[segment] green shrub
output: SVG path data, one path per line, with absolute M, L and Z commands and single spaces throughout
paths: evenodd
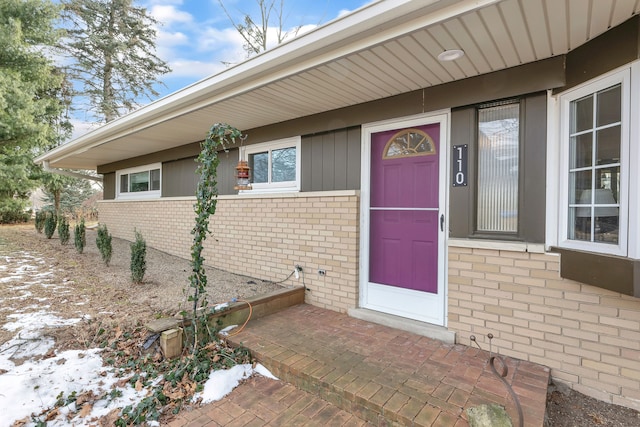
M 76 224 L 74 231 L 74 241 L 75 247 L 78 253 L 83 253 L 84 248 L 86 245 L 86 231 L 84 219 L 81 219 L 80 223 Z
M 38 233 L 42 233 L 44 228 L 44 224 L 46 216 L 46 212 L 44 211 L 37 211 L 35 215 L 35 226 L 36 230 Z
M 56 229 L 57 223 L 57 218 L 54 212 L 47 212 L 46 215 L 44 223 L 44 232 L 47 239 L 51 239 Z
M 135 242 L 131 243 L 131 261 L 130 266 L 132 277 L 132 281 L 135 283 L 142 283 L 146 270 L 146 243 L 141 234 L 137 231 L 135 231 Z
M 70 229 L 69 224 L 66 218 L 67 217 L 61 216 L 58 221 L 58 234 L 62 245 L 66 245 L 68 242 L 70 238 Z
M 26 201 L 18 199 L 9 198 L 5 199 L 0 199 L 0 224 L 8 224 L 25 222 L 29 220 L 30 216 L 30 211 L 25 211 L 27 205 Z
M 101 254 L 102 259 L 105 263 L 106 266 L 108 266 L 111 259 L 112 253 L 112 237 L 109 233 L 106 225 L 103 224 L 98 226 L 97 230 L 96 243 L 99 250 Z

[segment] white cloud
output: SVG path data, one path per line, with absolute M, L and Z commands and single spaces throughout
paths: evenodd
M 193 16 L 189 13 L 178 9 L 172 5 L 156 5 L 151 7 L 150 14 L 157 20 L 165 26 L 169 27 L 175 24 L 189 24 L 193 22 Z
M 222 71 L 227 67 L 219 61 L 205 62 L 196 60 L 180 59 L 176 59 L 170 62 L 173 71 L 168 75 L 166 79 L 173 78 L 187 78 L 200 79 Z
M 183 45 L 187 45 L 190 39 L 188 35 L 180 31 L 174 32 L 158 31 L 156 41 L 157 48 L 163 48 L 176 46 Z

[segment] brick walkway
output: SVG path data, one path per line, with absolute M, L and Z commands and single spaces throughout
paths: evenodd
M 234 345 L 243 344 L 251 350 L 255 357 L 283 381 L 274 381 L 256 376 L 240 386 L 224 399 L 191 412 L 182 412 L 170 427 L 199 426 L 361 425 L 468 426 L 465 409 L 484 403 L 503 404 L 517 426 L 517 411 L 504 385 L 487 366 L 488 352 L 461 345 L 450 345 L 406 332 L 355 319 L 342 314 L 307 305 L 298 305 L 267 317 L 250 322 L 245 331 L 229 340 Z M 539 427 L 543 425 L 549 369 L 541 366 L 507 357 L 508 374 L 506 378 L 518 396 L 523 410 L 525 426 Z

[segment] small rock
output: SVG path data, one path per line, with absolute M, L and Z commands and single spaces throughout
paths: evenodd
M 466 410 L 468 417 L 470 427 L 513 427 L 511 419 L 503 406 L 495 404 L 484 404 L 475 407 L 469 408 Z

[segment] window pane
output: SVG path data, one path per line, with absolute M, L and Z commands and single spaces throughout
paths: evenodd
M 155 169 L 150 171 L 151 177 L 151 190 L 154 191 L 160 190 L 160 169 Z
M 256 153 L 248 155 L 248 160 L 249 166 L 251 170 L 251 183 L 268 183 L 268 152 L 263 152 L 261 153 Z
M 593 152 L 592 147 L 592 133 L 588 133 L 572 137 L 571 138 L 571 153 L 570 168 L 579 168 L 592 165 L 592 156 Z
M 569 204 L 591 204 L 591 199 L 590 197 L 592 185 L 592 170 L 585 170 L 587 171 L 572 172 L 570 173 L 569 194 Z
M 120 193 L 124 193 L 128 192 L 128 175 L 126 174 L 124 174 L 120 176 Z
M 296 147 L 290 147 L 288 148 L 280 149 L 272 151 L 272 182 L 279 182 L 296 181 Z
M 129 174 L 130 178 L 130 191 L 133 192 L 149 191 L 149 174 L 148 170 L 143 172 L 140 172 Z
M 513 103 L 486 108 L 479 109 L 478 173 L 477 226 L 478 231 L 507 232 L 517 232 L 518 208 L 519 130 L 519 104 Z
M 600 92 L 597 95 L 597 111 L 596 116 L 597 126 L 602 126 L 610 124 L 617 123 L 621 120 L 621 85 L 617 85 L 613 87 Z
M 603 165 L 620 162 L 620 152 L 621 130 L 620 126 L 616 126 L 604 129 L 603 129 L 596 132 L 597 146 L 597 165 Z
M 572 133 L 580 132 L 589 129 L 593 128 L 593 96 L 591 95 L 572 103 L 570 131 Z
M 596 207 L 594 210 L 595 219 L 594 220 L 594 241 L 604 243 L 618 244 L 619 218 L 618 207 L 612 207 Z

